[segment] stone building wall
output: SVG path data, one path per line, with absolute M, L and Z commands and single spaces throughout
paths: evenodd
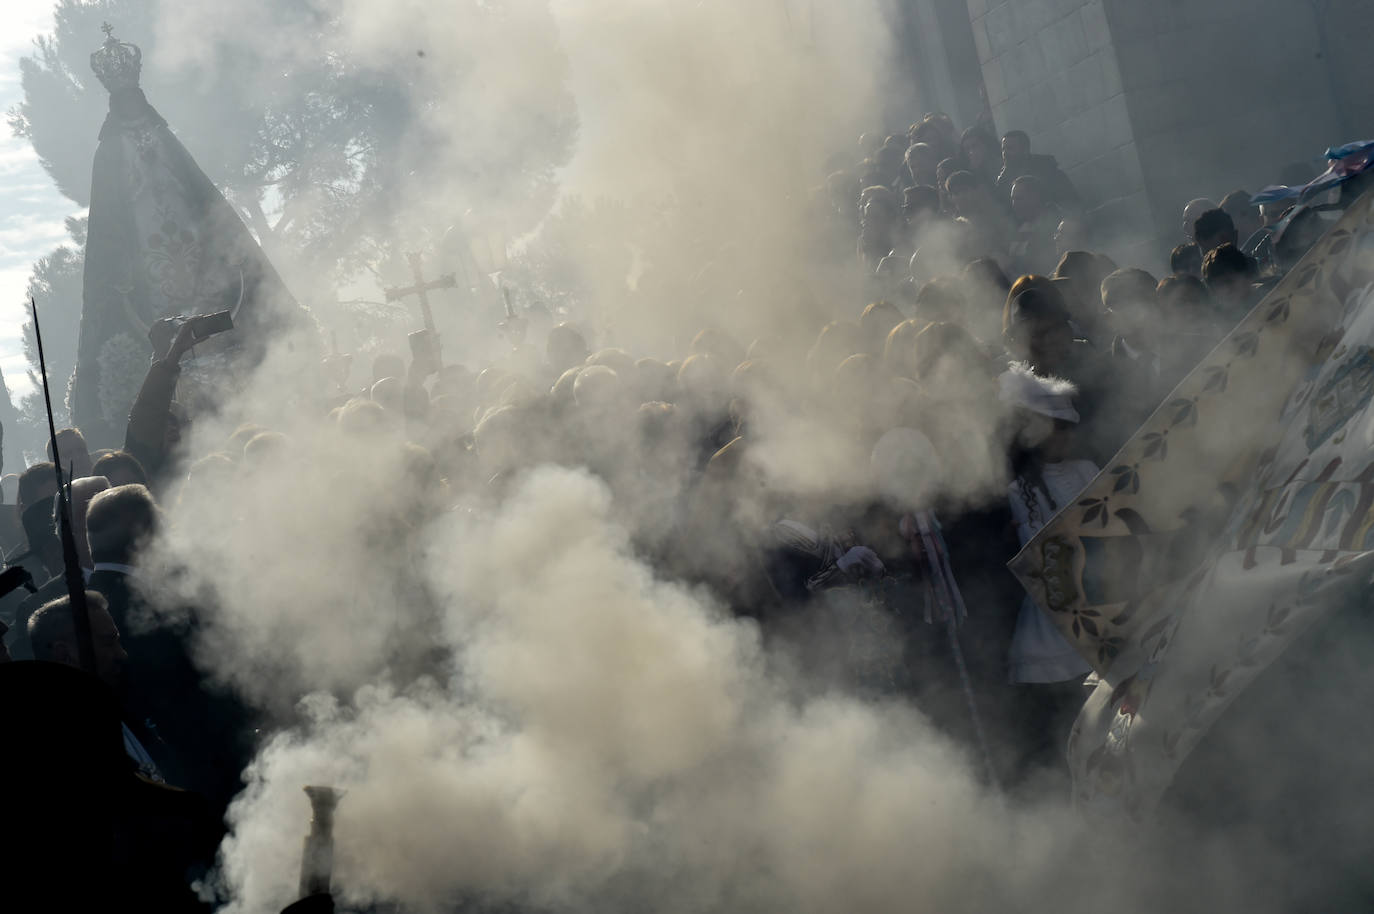
M 891 23 L 894 39 L 894 79 L 904 84 L 903 88 L 888 93 L 895 105 L 894 110 L 884 111 L 887 127 L 903 130 L 927 111 L 943 111 L 951 115 L 960 127 L 973 124 L 986 116 L 981 64 L 970 27 L 965 0 L 904 0 L 894 6 Z
M 1188 199 L 1202 195 L 1216 199 L 1237 188 L 1253 192 L 1277 181 L 1286 163 L 1314 162 L 1326 146 L 1352 138 L 1342 136 L 1327 63 L 1320 53 L 1318 21 L 1309 2 L 1299 0 L 1104 0 L 1108 23 L 1126 91 L 1127 105 L 1162 246 L 1181 240 L 1181 209 Z
M 1252 192 L 1276 180 L 1284 164 L 1301 161 L 1320 167 L 1319 156 L 1326 145 L 1374 136 L 1374 56 L 1367 52 L 1367 37 L 1374 28 L 1374 4 L 1366 0 L 967 0 L 969 18 L 996 129 L 1026 129 L 1036 151 L 1054 154 L 1088 201 L 1105 247 L 1122 261 L 1162 268 L 1168 249 L 1180 240 L 1182 204 L 1194 196 L 1218 197 L 1240 187 Z
M 1343 136 L 1350 140 L 1374 138 L 1374 85 L 1374 54 L 1370 50 L 1370 36 L 1374 34 L 1374 4 L 1368 0 L 1315 0 L 1326 12 L 1318 21 L 1325 44 L 1321 52 L 1330 64 L 1334 94 L 1341 112 L 1340 122 Z
M 1139 262 L 1153 231 L 1154 221 L 1139 150 L 1132 130 L 1124 87 L 1103 0 L 968 0 L 970 19 L 994 122 L 1000 132 L 1021 128 L 1031 136 L 1033 152 L 1053 154 L 1088 203 L 1095 223 L 1105 229 L 1102 246 L 1123 261 Z

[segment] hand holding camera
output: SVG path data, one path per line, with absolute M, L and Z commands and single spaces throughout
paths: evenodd
M 223 311 L 187 317 L 180 315 L 160 319 L 149 328 L 148 335 L 153 347 L 155 358 L 177 361 L 196 344 L 204 341 L 214 335 L 233 328 L 232 311 Z

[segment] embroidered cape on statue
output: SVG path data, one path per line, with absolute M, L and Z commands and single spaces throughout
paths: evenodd
M 197 346 L 197 354 L 218 372 L 257 357 L 275 329 L 306 317 L 240 218 L 178 140 L 140 90 L 141 51 L 110 36 L 91 57 L 92 69 L 110 94 L 109 112 L 101 129 L 93 166 L 77 365 L 70 394 L 73 419 L 93 443 L 120 443 L 130 406 L 146 373 L 151 348 L 147 331 L 158 318 L 232 311 L 236 330 Z
M 1244 690 L 1314 623 L 1328 618 L 1367 588 L 1374 565 L 1374 268 L 1374 194 L 1360 198 L 1273 291 L 1188 375 L 1073 504 L 1068 505 L 1010 562 L 1010 568 L 1102 679 L 1075 724 L 1069 747 L 1076 801 L 1091 812 L 1138 821 L 1153 813 L 1186 758 Z

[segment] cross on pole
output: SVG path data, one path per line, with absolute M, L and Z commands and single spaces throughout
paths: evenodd
M 391 302 L 412 295 L 418 296 L 422 312 L 425 330 L 436 331 L 427 291 L 434 289 L 451 288 L 456 286 L 455 273 L 445 274 L 430 282 L 425 281 L 421 266 L 421 254 L 408 252 L 407 257 L 415 283 L 411 286 L 398 288 L 388 288 L 384 290 L 386 302 Z

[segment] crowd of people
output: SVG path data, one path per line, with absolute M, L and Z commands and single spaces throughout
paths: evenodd
M 1244 191 L 1189 202 L 1163 278 L 1087 249 L 1092 210 L 1051 156 L 1034 153 L 1023 131 L 997 137 L 980 123 L 959 133 L 947 115 L 929 114 L 903 134 L 863 136 L 854 166 L 824 179 L 824 234 L 864 280 L 823 327 L 784 322 L 776 336 L 743 341 L 705 327 L 673 361 L 590 345 L 596 329 L 562 322 L 538 340 L 516 340 L 496 363 L 473 371 L 417 347 L 414 358 L 376 355 L 366 389 L 349 389 L 341 372 L 312 405 L 343 441 L 402 448 L 415 499 L 398 499 L 412 527 L 439 509 L 495 510 L 524 472 L 546 462 L 586 468 L 606 484 L 640 557 L 660 575 L 704 588 L 727 613 L 752 619 L 780 655 L 801 657 L 819 679 L 910 699 L 984 765 L 985 778 L 1012 790 L 1041 790 L 1054 781 L 1090 668 L 1006 571 L 1006 561 L 1086 485 L 1165 396 L 1320 234 L 1319 219 L 1281 224 L 1283 210 L 1252 207 Z M 196 662 L 194 625 L 148 624 L 161 583 L 142 566 L 142 549 L 162 531 L 164 504 L 290 453 L 291 430 L 244 425 L 211 453 L 186 453 L 176 392 L 182 360 L 196 341 L 187 324 L 152 362 L 119 450 L 91 450 L 78 428 L 57 433 L 55 457 L 72 480 L 68 498 L 89 626 L 77 624 L 55 500 L 59 489 L 53 462 L 34 463 L 4 487 L 17 495 L 4 559 L 18 585 L 0 604 L 6 651 L 0 681 L 13 720 L 36 734 L 23 752 L 6 749 L 6 785 L 20 793 L 36 772 L 77 784 L 21 840 L 22 860 L 83 852 L 90 872 L 160 910 L 198 909 L 186 874 L 203 872 L 225 830 L 224 815 L 263 731 L 247 704 L 211 684 Z M 789 443 L 809 452 L 803 461 L 778 457 Z M 77 704 L 87 709 L 80 719 L 51 712 Z M 54 803 L 40 790 L 14 804 Z

